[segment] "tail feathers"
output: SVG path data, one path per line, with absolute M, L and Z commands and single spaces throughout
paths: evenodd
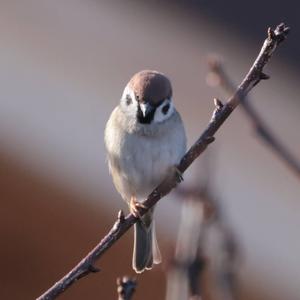
M 134 225 L 134 243 L 133 260 L 132 264 L 133 268 L 137 273 L 141 273 L 146 269 L 151 269 L 154 263 L 156 264 L 161 262 L 161 258 L 156 239 L 155 234 L 155 230 L 152 222 L 149 226 L 145 226 L 140 220 Z

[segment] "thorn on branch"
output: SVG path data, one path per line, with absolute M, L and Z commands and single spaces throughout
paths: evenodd
M 72 280 L 75 281 L 76 281 L 84 277 L 90 273 L 89 271 L 85 270 L 86 271 L 82 271 L 77 277 Z
M 223 104 L 219 99 L 215 98 L 212 100 L 214 101 L 215 109 L 213 112 L 212 119 L 213 122 L 215 120 L 217 115 L 221 112 L 224 105 Z
M 262 80 L 266 80 L 270 79 L 270 76 L 262 72 L 260 74 L 259 72 L 258 79 L 254 82 L 253 87 L 254 87 Z
M 215 141 L 215 137 L 211 136 L 212 137 L 207 137 L 205 140 L 207 144 L 210 144 Z
M 224 105 L 223 104 L 218 98 L 214 98 L 214 104 L 217 110 L 221 110 Z
M 77 280 L 86 276 L 91 273 L 96 273 L 100 271 L 100 269 L 96 267 L 91 264 L 87 265 L 89 266 L 83 267 L 81 267 L 83 268 L 79 270 L 79 275 L 73 280 Z
M 93 266 L 95 265 L 90 264 L 88 268 L 91 273 L 96 273 L 100 271 L 101 269 L 97 267 Z
M 260 74 L 260 80 L 266 80 L 270 79 L 270 76 L 262 72 Z

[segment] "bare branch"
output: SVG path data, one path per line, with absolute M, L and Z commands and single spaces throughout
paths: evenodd
M 184 156 L 178 166 L 178 170 L 183 174 L 193 162 L 207 147 L 214 139 L 214 135 L 236 107 L 252 88 L 256 84 L 261 80 L 261 74 L 264 67 L 279 44 L 286 38 L 289 28 L 281 23 L 274 31 L 270 30 L 271 34 L 265 40 L 261 50 L 250 70 L 234 94 L 221 109 L 217 109 L 214 113 L 207 127 L 195 143 Z M 78 279 L 96 270 L 90 267 L 119 239 L 120 239 L 137 220 L 131 213 L 124 218 L 123 214 L 119 214 L 119 217 L 109 232 L 89 254 L 72 270 L 55 284 L 47 291 L 37 299 L 40 300 L 49 300 L 54 299 L 72 285 Z M 170 192 L 178 183 L 178 176 L 173 176 L 165 180 L 156 188 L 152 192 L 143 203 L 146 208 L 139 209 L 141 217 L 164 196 Z
M 136 288 L 136 286 L 137 284 L 135 279 L 132 279 L 126 276 L 122 278 L 117 278 L 117 284 L 118 300 L 131 300 Z
M 258 113 L 250 101 L 248 97 L 244 97 L 241 102 L 241 107 L 252 124 L 258 137 L 276 154 L 278 158 L 282 160 L 291 171 L 293 171 L 300 179 L 300 163 L 290 152 L 279 140 L 272 131 L 266 124 L 263 119 Z M 209 75 L 211 79 L 213 74 L 214 85 L 220 85 L 228 94 L 232 94 L 235 90 L 235 86 L 230 79 L 223 66 L 221 62 L 216 58 L 210 58 L 209 61 L 210 73 Z M 269 79 L 269 76 L 263 73 L 261 73 L 260 79 L 262 80 Z

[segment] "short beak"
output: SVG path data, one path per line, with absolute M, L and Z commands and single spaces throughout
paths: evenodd
M 138 109 L 137 116 L 138 121 L 143 124 L 150 124 L 152 121 L 153 120 L 156 108 L 152 106 L 148 103 L 147 102 L 145 103 L 139 103 Z
M 140 106 L 144 119 L 145 118 L 153 111 L 153 107 L 148 103 L 141 103 Z

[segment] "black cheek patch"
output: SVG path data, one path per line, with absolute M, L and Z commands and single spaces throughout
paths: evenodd
M 144 116 L 140 107 L 140 105 L 138 105 L 137 116 L 137 120 L 138 118 L 139 123 L 144 124 L 150 124 L 154 118 L 154 116 L 156 108 L 153 108 L 149 113 Z
M 162 109 L 162 112 L 165 116 L 167 114 L 170 107 L 170 104 L 165 104 L 167 105 L 164 105 Z

